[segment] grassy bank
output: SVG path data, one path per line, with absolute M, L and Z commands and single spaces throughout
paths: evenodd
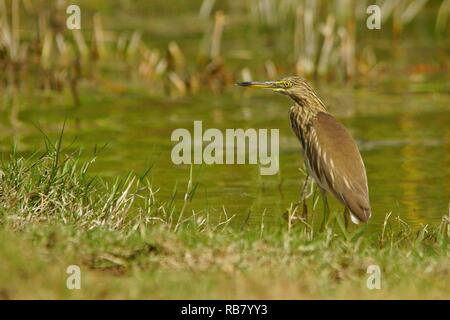
M 443 217 L 441 225 L 427 226 L 414 230 L 397 218 L 387 217 L 385 227 L 376 234 L 366 235 L 363 229 L 341 230 L 339 220 L 323 234 L 308 227 L 311 221 L 301 220 L 296 211 L 290 211 L 290 219 L 283 225 L 265 225 L 263 220 L 258 227 L 238 228 L 233 223 L 233 217 L 227 216 L 225 210 L 220 221 L 212 221 L 205 212 L 194 212 L 190 207 L 190 200 L 195 194 L 195 183 L 191 181 L 183 193 L 178 191 L 172 199 L 159 200 L 157 188 L 150 183 L 145 174 L 133 175 L 111 182 L 89 175 L 89 166 L 94 162 L 80 163 L 77 152 L 64 151 L 48 142 L 48 150 L 26 158 L 12 152 L 10 159 L 3 159 L 0 168 L 0 298 L 271 298 L 449 298 L 448 281 L 450 271 L 449 228 L 448 216 Z M 67 269 L 68 265 L 78 265 L 81 269 L 81 290 L 66 289 Z M 368 265 L 378 265 L 381 270 L 381 290 L 368 290 L 366 286 Z

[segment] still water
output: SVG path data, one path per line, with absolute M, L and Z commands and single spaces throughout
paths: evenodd
M 95 146 L 103 147 L 93 167 L 93 172 L 107 179 L 125 175 L 129 171 L 141 173 L 152 166 L 149 177 L 158 188 L 161 199 L 169 199 L 176 185 L 178 190 L 178 198 L 182 199 L 189 175 L 190 165 L 175 166 L 171 160 L 171 150 L 175 143 L 170 140 L 173 129 L 185 128 L 193 132 L 193 120 L 202 120 L 204 128 L 280 129 L 280 172 L 273 176 L 261 176 L 258 165 L 200 165 L 193 168 L 195 182 L 199 184 L 192 205 L 193 209 L 218 217 L 225 209 L 228 215 L 236 215 L 236 221 L 246 221 L 250 224 L 260 224 L 264 213 L 264 223 L 285 223 L 282 216 L 291 203 L 296 201 L 304 177 L 299 168 L 303 167 L 299 144 L 289 126 L 287 112 L 292 103 L 285 97 L 268 92 L 252 92 L 230 87 L 223 95 L 208 94 L 178 98 L 152 98 L 145 94 L 131 93 L 102 94 L 95 91 L 84 97 L 82 106 L 75 109 L 57 98 L 50 103 L 43 101 L 21 103 L 17 110 L 2 109 L 1 131 L 1 149 L 3 158 L 7 157 L 12 143 L 16 144 L 20 152 L 28 154 L 43 146 L 43 136 L 35 126 L 39 127 L 51 137 L 56 138 L 66 118 L 65 145 L 73 149 L 83 147 L 83 158 L 91 158 Z M 417 88 L 409 84 L 404 87 L 391 86 L 359 89 L 336 87 L 316 86 L 319 93 L 332 113 L 347 127 L 358 142 L 367 170 L 373 214 L 371 225 L 372 230 L 379 228 L 386 214 L 390 212 L 415 226 L 426 224 L 437 224 L 448 211 L 450 196 L 450 112 L 448 84 Z M 331 201 L 332 210 L 343 210 L 337 202 Z M 320 203 L 316 209 L 317 216 L 321 215 Z

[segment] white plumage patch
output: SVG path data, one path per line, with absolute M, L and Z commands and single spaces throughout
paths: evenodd
M 350 216 L 351 220 L 354 224 L 359 224 L 360 222 L 360 220 L 350 212 Z

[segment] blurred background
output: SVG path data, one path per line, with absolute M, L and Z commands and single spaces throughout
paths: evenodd
M 309 79 L 329 109 L 351 132 L 358 142 L 367 168 L 374 218 L 370 228 L 377 230 L 389 212 L 414 225 L 436 223 L 449 211 L 450 191 L 450 1 L 424 0 L 282 0 L 200 1 L 153 0 L 149 1 L 105 0 L 63 1 L 0 0 L 0 150 L 3 161 L 7 161 L 13 144 L 21 155 L 28 156 L 44 148 L 44 133 L 54 140 L 59 135 L 65 120 L 64 145 L 66 153 L 81 149 L 83 158 L 88 159 L 98 155 L 93 168 L 95 173 L 107 179 L 113 179 L 130 171 L 148 174 L 164 199 L 181 198 L 189 176 L 190 166 L 174 166 L 170 159 L 172 131 L 177 128 L 193 129 L 193 120 L 203 120 L 203 128 L 280 128 L 280 173 L 275 176 L 260 176 L 258 166 L 232 165 L 197 166 L 193 167 L 194 181 L 199 184 L 192 205 L 194 210 L 209 213 L 212 219 L 226 211 L 228 215 L 236 214 L 238 223 L 243 224 L 277 223 L 291 203 L 296 201 L 304 177 L 299 145 L 289 126 L 287 112 L 292 103 L 284 97 L 234 87 L 235 81 L 276 79 L 297 73 Z M 381 30 L 369 30 L 366 25 L 367 7 L 376 3 L 381 9 Z M 66 28 L 67 8 L 72 3 L 81 8 L 81 30 L 70 30 Z M 342 210 L 335 202 L 332 209 Z

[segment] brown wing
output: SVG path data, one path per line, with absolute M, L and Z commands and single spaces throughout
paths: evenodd
M 371 212 L 368 189 L 367 178 L 363 161 L 359 151 L 355 142 L 347 131 L 337 120 L 327 113 L 319 112 L 313 120 L 309 131 L 306 155 L 311 161 L 311 168 L 320 180 L 322 184 L 326 184 L 328 190 L 332 192 L 336 198 L 349 208 L 352 214 L 352 219 L 356 224 L 360 221 L 365 222 L 370 218 Z

